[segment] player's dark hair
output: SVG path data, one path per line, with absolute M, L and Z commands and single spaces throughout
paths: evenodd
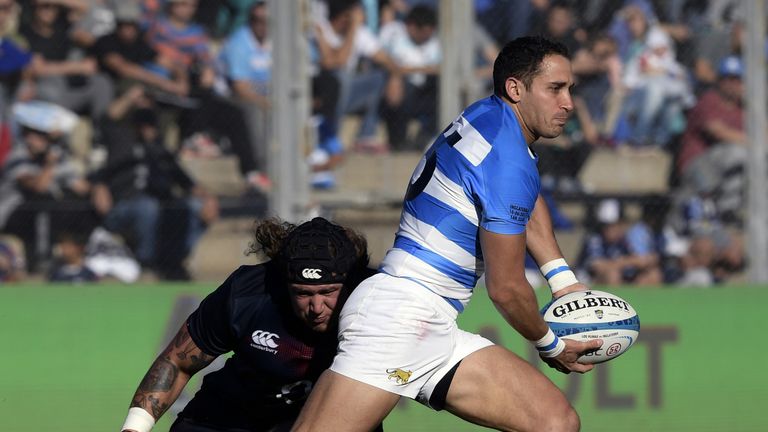
M 543 59 L 549 55 L 558 55 L 569 58 L 569 51 L 563 44 L 549 40 L 540 36 L 528 36 L 515 39 L 505 45 L 495 60 L 493 72 L 494 94 L 503 98 L 508 99 L 505 85 L 508 78 L 513 77 L 521 81 L 525 87 L 529 88 L 535 76 L 539 74 Z
M 250 254 L 262 252 L 284 271 L 289 281 L 301 283 L 329 283 L 345 281 L 349 276 L 362 272 L 370 262 L 366 238 L 354 230 L 330 222 L 322 218 L 315 218 L 300 225 L 291 224 L 276 218 L 256 222 L 254 230 L 254 239 L 245 254 Z M 309 267 L 325 269 L 317 279 L 307 279 L 301 276 L 302 270 Z
M 437 25 L 437 19 L 435 11 L 431 7 L 424 5 L 416 5 L 409 11 L 404 20 L 406 24 L 412 24 L 418 27 L 424 27 L 428 26 L 433 27 Z

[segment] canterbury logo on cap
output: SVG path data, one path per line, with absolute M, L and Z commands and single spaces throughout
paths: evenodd
M 302 277 L 306 279 L 319 279 L 322 277 L 321 273 L 321 269 L 307 268 L 306 268 L 302 270 Z

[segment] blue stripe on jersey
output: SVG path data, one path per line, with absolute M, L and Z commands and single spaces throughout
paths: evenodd
M 410 254 L 423 261 L 466 288 L 473 289 L 476 283 L 478 278 L 474 272 L 467 271 L 462 269 L 452 262 L 432 251 L 423 249 L 423 247 L 414 241 L 403 236 L 397 235 L 395 240 L 394 247 L 402 250 Z
M 477 226 L 463 216 L 460 212 L 426 193 L 422 193 L 411 201 L 406 201 L 404 205 L 404 210 L 419 220 L 432 226 L 445 236 L 467 252 L 472 255 L 477 256 L 477 238 L 478 230 Z
M 439 134 L 413 173 L 404 201 L 403 213 L 394 247 L 384 258 L 381 265 L 391 274 L 416 280 L 443 297 L 458 299 L 463 305 L 468 302 L 477 279 L 483 272 L 482 252 L 479 246 L 479 226 L 498 234 L 519 234 L 523 232 L 535 204 L 540 188 L 535 156 L 531 153 L 514 112 L 506 103 L 496 96 L 490 96 L 468 107 L 443 133 Z

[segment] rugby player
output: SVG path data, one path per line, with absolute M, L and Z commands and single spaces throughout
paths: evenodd
M 221 369 L 205 376 L 201 389 L 185 407 L 171 427 L 172 432 L 245 431 L 281 431 L 289 429 L 320 373 L 328 367 L 336 351 L 336 332 L 339 309 L 358 282 L 375 273 L 367 268 L 368 261 L 367 242 L 359 234 L 321 218 L 316 218 L 298 226 L 273 220 L 262 221 L 255 229 L 255 239 L 250 252 L 262 250 L 272 259 L 264 264 L 243 266 L 234 271 L 219 288 L 207 296 L 181 327 L 175 337 L 153 363 L 135 393 L 122 431 L 148 432 L 176 399 L 191 377 L 223 353 L 234 352 Z
M 494 94 L 467 107 L 460 116 L 439 135 L 419 163 L 410 181 L 394 246 L 388 251 L 377 274 L 360 284 L 347 301 L 341 313 L 339 327 L 339 351 L 330 368 L 322 374 L 294 426 L 295 431 L 369 431 L 391 411 L 401 396 L 412 398 L 436 410 L 445 409 L 466 420 L 494 429 L 522 431 L 574 431 L 580 428 L 580 419 L 561 391 L 546 376 L 512 352 L 481 337 L 458 329 L 456 319 L 469 301 L 478 279 L 484 274 L 488 294 L 507 323 L 537 347 L 543 360 L 564 373 L 590 371 L 593 366 L 576 362 L 583 353 L 600 348 L 602 341 L 582 342 L 558 339 L 539 314 L 535 293 L 525 278 L 524 263 L 526 248 L 541 267 L 555 295 L 586 289 L 571 272 L 554 237 L 549 212 L 541 196 L 536 154 L 530 146 L 540 137 L 558 137 L 574 107 L 570 92 L 574 81 L 566 47 L 537 36 L 512 40 L 501 51 L 494 63 Z

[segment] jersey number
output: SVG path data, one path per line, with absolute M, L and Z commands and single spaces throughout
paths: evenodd
M 407 190 L 405 200 L 410 201 L 416 198 L 426 187 L 432 177 L 437 164 L 437 150 L 434 145 L 420 161 L 413 175 Z M 442 133 L 445 138 L 445 142 L 436 145 L 441 145 L 444 143 L 452 147 L 463 138 L 458 131 L 457 123 L 455 121 Z

